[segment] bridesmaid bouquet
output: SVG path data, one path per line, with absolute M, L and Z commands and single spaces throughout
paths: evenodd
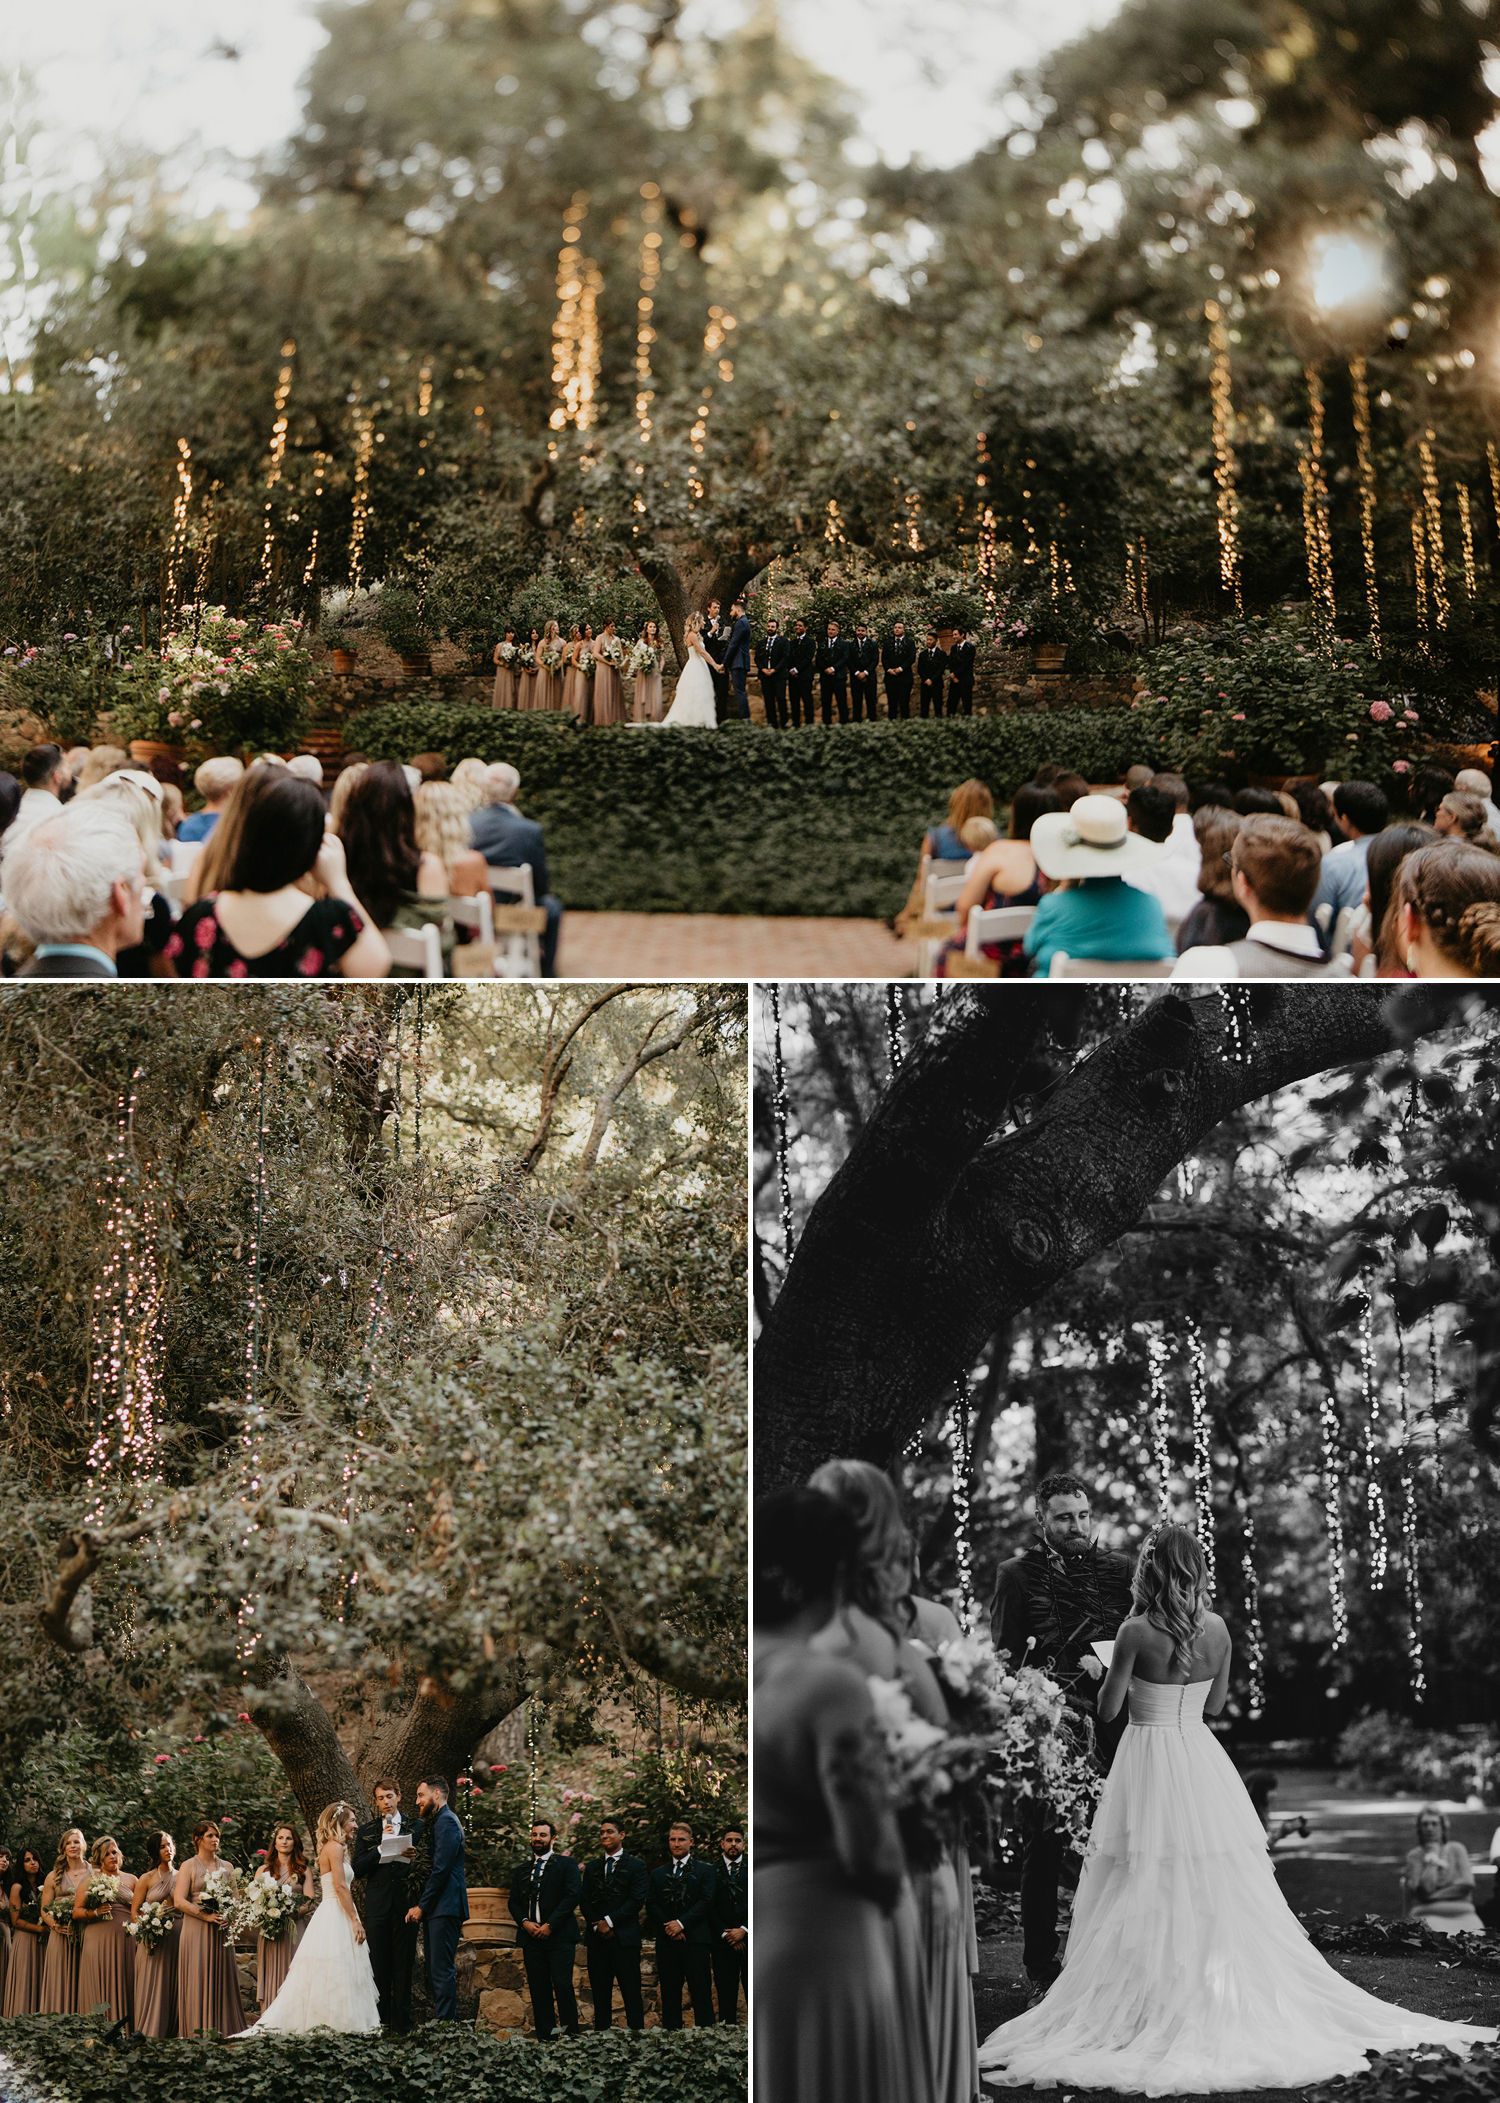
M 240 1872 L 225 1864 L 209 1872 L 197 1901 L 200 1911 L 220 1922 L 232 1941 L 238 1925 L 237 1915 L 241 1886 Z
M 498 646 L 497 654 L 500 665 L 505 668 L 510 668 L 515 662 L 520 653 L 517 645 L 513 643 L 502 642 Z
M 652 675 L 661 669 L 664 654 L 643 638 L 635 643 L 630 652 L 627 668 L 631 676 Z
M 300 1895 L 296 1883 L 282 1883 L 262 1868 L 253 1876 L 240 1901 L 236 1916 L 236 1922 L 256 1931 L 267 1941 L 276 1941 L 282 1938 L 298 1913 Z
M 120 1901 L 121 1895 L 118 1877 L 96 1873 L 91 1879 L 86 1889 L 85 1904 L 90 1911 L 106 1912 Z
M 126 1932 L 138 1947 L 152 1954 L 162 1946 L 171 1932 L 175 1921 L 175 1913 L 161 1902 L 147 1901 L 142 1904 L 138 1916 L 126 1925 Z
M 891 1796 L 908 1862 L 912 1867 L 935 1868 L 947 1849 L 977 1833 L 987 1834 L 991 1813 L 988 1785 L 991 1745 L 989 1738 L 946 1730 L 917 1715 L 901 1682 L 871 1676 L 868 1681 L 891 1776 Z
M 560 640 L 539 645 L 536 654 L 537 663 L 545 671 L 556 675 L 563 663 L 565 652 L 565 645 Z
M 580 676 L 586 681 L 592 681 L 595 673 L 598 645 L 596 644 L 580 654 L 576 668 Z
M 593 653 L 596 659 L 600 659 L 617 670 L 624 666 L 624 647 L 620 638 L 607 636 L 599 639 L 593 644 Z
M 79 1941 L 82 1930 L 75 1924 L 73 1916 L 74 1893 L 59 1893 L 45 1908 L 45 1915 L 68 1940 Z

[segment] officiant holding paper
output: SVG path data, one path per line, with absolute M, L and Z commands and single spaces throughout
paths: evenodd
M 1133 1608 L 1129 1559 L 1101 1549 L 1094 1541 L 1090 1491 L 1075 1475 L 1051 1474 L 1038 1483 L 1036 1494 L 1037 1543 L 999 1569 L 991 1611 L 991 1638 L 1009 1657 L 1012 1669 L 1025 1663 L 1042 1668 L 1063 1687 L 1071 1711 L 1093 1724 L 1101 1763 L 1107 1770 L 1124 1729 L 1125 1715 L 1107 1726 L 1094 1720 L 1094 1703 L 1106 1666 L 1093 1645 L 1108 1645 Z M 1023 1863 L 1020 1896 L 1024 1964 L 1036 1999 L 1058 1977 L 1058 1884 L 1067 1844 L 1045 1805 L 1026 1800 L 1021 1820 Z
M 402 2034 L 412 2029 L 412 1984 L 418 1936 L 418 1924 L 406 1921 L 408 1876 L 421 1826 L 400 1812 L 400 1786 L 391 1779 L 377 1782 L 374 1793 L 378 1816 L 357 1828 L 353 1857 L 354 1874 L 365 1882 L 365 1927 L 383 2026 Z

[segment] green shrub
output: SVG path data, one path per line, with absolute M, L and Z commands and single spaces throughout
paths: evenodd
M 303 2097 L 322 2103 L 480 2103 L 715 2103 L 735 2103 L 746 2094 L 746 2030 L 730 2026 L 670 2031 L 584 2033 L 573 2039 L 497 2041 L 486 2033 L 433 2022 L 404 2037 L 340 2035 L 328 2030 L 298 2037 L 263 2036 L 231 2049 L 216 2040 L 147 2039 L 132 2047 L 104 2045 L 105 2024 L 88 2017 L 33 2016 L 0 2022 L 0 2056 L 37 2092 L 67 2103 L 190 2103 L 209 2095 L 218 2103 L 296 2103 Z
M 1341 1734 L 1336 1752 L 1339 1765 L 1352 1771 L 1343 1778 L 1350 1787 L 1453 1797 L 1490 1797 L 1500 1782 L 1500 1745 L 1493 1734 L 1475 1726 L 1455 1732 L 1434 1731 L 1394 1712 L 1367 1711 Z
M 402 658 L 422 656 L 430 649 L 433 636 L 431 625 L 416 592 L 403 584 L 385 585 L 379 599 L 375 622 L 381 638 L 388 648 Z
M 652 1865 L 668 1860 L 667 1833 L 672 1821 L 685 1818 L 694 1828 L 698 1851 L 706 1858 L 726 1825 L 742 1818 L 743 1772 L 704 1753 L 671 1752 L 628 1757 L 612 1764 L 603 1794 L 566 1791 L 555 1797 L 548 1791 L 539 1792 L 536 1812 L 559 1825 L 559 1849 L 581 1859 L 596 1851 L 599 1819 L 609 1814 L 622 1821 L 627 1849 Z M 519 1764 L 491 1770 L 490 1785 L 474 1795 L 461 1787 L 454 1806 L 465 1827 L 465 1865 L 468 1885 L 507 1888 L 516 1865 L 528 1857 L 531 1813 L 528 1769 Z
M 780 734 L 735 723 L 719 731 L 577 730 L 564 718 L 436 703 L 390 705 L 356 714 L 346 726 L 347 744 L 373 758 L 407 760 L 418 750 L 442 750 L 451 765 L 467 755 L 511 762 L 522 776 L 519 807 L 544 824 L 553 886 L 566 905 L 599 910 L 893 916 L 907 900 L 924 830 L 942 820 L 952 788 L 971 775 L 984 780 L 1001 801 L 1047 760 L 1065 761 L 1095 780 L 1113 780 L 1135 761 L 1162 764 L 1173 755 L 1136 713 L 1123 709 L 822 727 Z
M 96 643 L 75 636 L 49 646 L 16 652 L 4 662 L 0 704 L 36 718 L 51 739 L 63 747 L 91 742 L 105 695 L 108 667 Z

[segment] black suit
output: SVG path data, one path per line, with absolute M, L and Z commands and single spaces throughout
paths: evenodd
M 885 673 L 885 687 L 888 715 L 891 720 L 909 718 L 913 671 L 917 653 L 914 639 L 908 634 L 898 638 L 893 635 L 881 646 L 881 658 Z
M 965 638 L 956 644 L 949 658 L 947 711 L 949 715 L 972 715 L 975 660 L 975 645 Z
M 578 1864 L 571 1858 L 551 1852 L 540 1867 L 535 1857 L 517 1866 L 509 1891 L 509 1910 L 516 1921 L 538 2039 L 553 2036 L 559 2026 L 568 2035 L 578 2034 L 579 2016 L 573 1981 L 574 1954 L 578 1938 L 576 1908 L 582 1891 Z M 521 1922 L 538 1919 L 551 1929 L 547 1937 L 528 1935 Z
M 863 640 L 857 637 L 850 646 L 849 664 L 851 687 L 851 714 L 854 721 L 865 719 L 874 722 L 878 715 L 878 678 L 881 648 L 873 638 L 866 636 Z
M 788 703 L 791 726 L 799 727 L 804 723 L 810 726 L 814 720 L 813 709 L 814 678 L 817 661 L 817 640 L 810 632 L 792 635 L 789 645 Z
M 730 633 L 729 624 L 721 617 L 705 627 L 703 638 L 705 648 L 711 660 L 710 671 L 715 697 L 716 715 L 721 724 L 728 714 L 729 696 L 729 675 L 726 663 L 726 654 Z M 726 667 L 722 670 L 714 670 L 714 664 Z
M 743 1987 L 748 2003 L 748 1939 L 737 1947 L 726 1939 L 725 1930 L 748 1928 L 749 1867 L 743 1855 L 732 1866 L 722 1854 L 717 1866 L 715 1901 L 711 1919 L 713 1936 L 711 1955 L 718 2019 L 721 2024 L 732 2024 L 737 2020 L 738 1994 Z
M 826 637 L 817 647 L 816 665 L 819 680 L 822 722 L 826 725 L 832 724 L 835 702 L 840 723 L 848 722 L 848 686 L 850 645 L 838 636 Z
M 403 1865 L 381 1862 L 379 1850 L 384 1821 L 378 1817 L 358 1826 L 351 1860 L 355 1876 L 364 1880 L 364 1918 L 371 1963 L 377 1988 L 381 2024 L 403 2034 L 412 2028 L 411 1996 L 419 1923 L 407 1923 L 409 1870 Z M 398 1813 L 397 1830 L 421 1840 L 422 1824 Z
M 628 2029 L 639 2032 L 645 2025 L 640 1971 L 642 1943 L 641 1915 L 647 1900 L 648 1877 L 645 1862 L 622 1853 L 617 1861 L 599 1857 L 585 1864 L 582 1873 L 582 1905 L 586 1954 L 596 2030 L 611 2028 L 613 1986 L 618 1983 Z M 607 1936 L 598 1935 L 595 1923 L 607 1919 L 613 1931 Z
M 786 727 L 786 689 L 790 658 L 790 643 L 784 635 L 767 634 L 755 648 L 755 662 L 760 681 L 767 723 L 775 727 Z
M 943 709 L 944 675 L 947 661 L 943 652 L 934 646 L 923 649 L 917 656 L 916 667 L 919 686 L 919 705 L 922 718 L 927 718 L 929 714 L 941 716 Z
M 654 1933 L 663 2029 L 682 2029 L 682 1993 L 687 1987 L 697 2027 L 711 2026 L 715 2021 L 711 1992 L 711 1920 L 716 1890 L 714 1872 L 689 1856 L 684 1858 L 680 1873 L 674 1861 L 659 1866 L 650 1873 L 646 1916 Z M 682 1941 L 666 1935 L 665 1922 L 679 1921 L 685 1933 Z

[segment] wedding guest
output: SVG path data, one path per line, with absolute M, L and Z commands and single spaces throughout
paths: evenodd
M 688 1991 L 696 2027 L 712 2026 L 715 2020 L 711 1992 L 711 1916 L 715 1895 L 714 1872 L 694 1859 L 695 1832 L 687 1820 L 674 1821 L 668 1832 L 669 1863 L 656 1866 L 649 1874 L 646 1916 L 654 1937 L 663 2029 L 676 2031 L 683 2027 L 683 1991 Z
M 787 727 L 786 689 L 790 658 L 790 642 L 780 631 L 776 617 L 767 619 L 765 635 L 755 646 L 754 661 L 760 683 L 765 719 L 769 726 L 779 728 Z
M 648 1879 L 646 1863 L 624 1851 L 624 1828 L 618 1818 L 606 1817 L 600 1823 L 601 1855 L 582 1866 L 580 1906 L 595 2030 L 611 2028 L 614 1985 L 618 1984 L 627 2027 L 634 2032 L 645 2028 L 641 1981 L 642 1917 L 647 1897 Z
M 1113 797 L 1087 794 L 1066 809 L 1044 814 L 1034 822 L 1030 844 L 1042 874 L 1061 888 L 1050 890 L 1040 901 L 1022 942 L 1038 976 L 1048 975 L 1053 955 L 1115 961 L 1150 961 L 1175 955 L 1160 901 L 1125 884 L 1124 877 L 1163 858 L 1164 846 L 1130 830 L 1126 809 Z
M 745 1834 L 739 1825 L 729 1825 L 720 1837 L 720 1859 L 716 1867 L 716 1893 L 711 1918 L 713 1937 L 711 1956 L 718 2023 L 731 2024 L 738 2022 L 738 1996 L 743 1989 L 748 2007 L 749 1989 L 749 1872 L 745 1857 Z
M 169 874 L 163 863 L 163 788 L 151 774 L 132 768 L 119 769 L 102 782 L 77 794 L 75 804 L 121 810 L 134 827 L 142 848 L 147 895 L 140 943 L 121 947 L 115 954 L 116 973 L 121 979 L 169 978 L 175 975 L 164 953 L 174 927 L 169 900 L 159 887 Z
M 1296 804 L 1298 817 L 1313 832 L 1319 843 L 1320 854 L 1325 855 L 1330 852 L 1337 833 L 1337 820 L 1331 803 L 1320 785 L 1311 781 L 1300 781 L 1292 784 L 1290 792 Z
M 578 1935 L 576 1908 L 582 1892 L 578 1864 L 555 1849 L 556 1828 L 550 1819 L 534 1820 L 530 1832 L 531 1858 L 513 1872 L 508 1898 L 509 1909 L 517 1927 L 537 2038 L 544 2039 L 560 2034 L 577 2035 L 580 2025 L 573 1979 L 574 1957 Z
M 118 769 L 130 765 L 128 750 L 124 748 L 107 744 L 92 748 L 82 767 L 76 775 L 73 783 L 75 793 L 94 785 Z
M 1091 793 L 1085 777 L 1075 772 L 1064 770 L 1058 772 L 1050 785 L 1057 797 L 1059 810 L 1066 812 L 1071 810 L 1078 801 Z
M 218 1867 L 219 1827 L 211 1820 L 201 1819 L 191 1828 L 195 1852 L 178 1870 L 173 1893 L 174 1906 L 182 1917 L 177 1970 L 177 2035 L 189 2038 L 207 2030 L 228 2038 L 246 2028 L 233 1949 L 219 1920 L 199 1905 L 207 1877 Z
M 257 765 L 242 780 L 198 863 L 209 888 L 185 909 L 166 949 L 180 976 L 198 978 L 281 978 L 384 977 L 391 967 L 387 946 L 361 909 L 350 884 L 342 841 L 326 825 L 321 797 L 310 784 Z M 308 878 L 322 895 L 309 896 Z
M 317 1886 L 300 1838 L 293 1827 L 284 1823 L 273 1829 L 264 1867 L 277 1883 L 294 1888 L 302 1899 L 312 1903 L 318 1896 Z M 297 1920 L 289 1921 L 279 1936 L 269 1941 L 263 1934 L 257 1934 L 256 1978 L 258 2004 L 261 2014 L 271 2005 L 287 1974 L 301 1932 Z
M 507 626 L 500 642 L 496 644 L 491 657 L 496 669 L 492 695 L 492 707 L 499 709 L 514 709 L 517 705 L 517 676 L 513 660 L 508 660 L 504 654 L 507 650 L 515 652 L 517 644 L 516 629 Z
M 3 855 L 5 837 L 17 814 L 21 797 L 21 787 L 15 776 L 6 771 L 0 771 L 0 855 Z
M 1190 841 L 1191 853 L 1184 849 L 1176 824 L 1176 807 L 1173 792 L 1152 782 L 1130 792 L 1126 800 L 1128 829 L 1166 849 L 1159 861 L 1124 878 L 1129 887 L 1155 897 L 1161 905 L 1171 934 L 1198 903 L 1199 854 L 1195 837 Z
M 940 825 L 929 828 L 924 837 L 922 854 L 932 861 L 967 862 L 968 854 L 961 837 L 961 828 L 972 816 L 994 817 L 992 794 L 982 781 L 972 778 L 958 786 L 951 794 L 946 819 Z
M 150 1836 L 147 1851 L 148 1867 L 136 1880 L 131 1902 L 132 1919 L 138 1920 L 143 1906 L 149 1903 L 172 1909 L 172 1925 L 164 1940 L 153 1950 L 137 1941 L 134 1956 L 134 2028 L 143 2035 L 169 2038 L 177 2034 L 177 1977 L 179 1933 L 173 1898 L 176 1874 L 175 1843 L 170 1834 L 158 1830 Z
M 948 655 L 948 678 L 947 715 L 972 716 L 976 655 L 976 646 L 961 625 L 956 632 L 956 639 Z
M 556 955 L 562 908 L 560 900 L 550 893 L 542 825 L 521 815 L 513 804 L 521 782 L 517 770 L 506 762 L 496 762 L 488 770 L 490 801 L 470 818 L 470 840 L 491 867 L 531 866 L 534 898 L 547 912 L 547 926 L 541 940 L 541 967 L 543 977 L 555 977 Z
M 998 827 L 991 818 L 977 816 L 967 820 L 960 830 L 960 841 L 972 857 L 994 845 L 1000 838 Z
M 337 834 L 341 826 L 349 798 L 367 770 L 369 762 L 362 759 L 353 762 L 342 768 L 336 779 L 330 796 L 327 814 L 328 829 Z
M 1462 1844 L 1449 1838 L 1447 1819 L 1437 1807 L 1429 1804 L 1421 1809 L 1416 1820 L 1417 1845 L 1406 1853 L 1403 1885 L 1408 1916 L 1423 1921 L 1438 1934 L 1481 1934 L 1485 1931 L 1473 1904 L 1475 1880 L 1469 1856 Z
M 1285 813 L 1279 794 L 1268 789 L 1246 787 L 1235 794 L 1234 807 L 1241 816 L 1264 815 L 1281 816 Z
M 1500 841 L 1489 827 L 1486 801 L 1480 797 L 1456 791 L 1442 798 L 1434 822 L 1434 828 L 1440 836 L 1462 839 L 1493 852 L 1500 852 Z
M 416 792 L 414 803 L 415 840 L 424 857 L 434 858 L 442 867 L 447 897 L 474 897 L 489 891 L 488 866 L 483 855 L 470 846 L 470 808 L 465 795 L 455 783 L 424 783 Z M 465 761 L 462 765 L 483 765 Z
M 87 1906 L 88 1882 L 81 1884 L 75 1897 L 74 1919 L 83 1934 L 78 1981 L 78 2011 L 84 2014 L 101 2005 L 107 2008 L 110 2022 L 131 2021 L 133 2011 L 131 1943 L 125 1932 L 136 1878 L 123 1869 L 123 1851 L 110 1835 L 95 1840 L 89 1856 L 93 1874 L 118 1878 L 120 1896 L 110 1907 L 98 1909 Z
M 434 853 L 422 851 L 417 842 L 415 801 L 399 764 L 375 761 L 367 769 L 345 805 L 339 833 L 346 857 L 349 886 L 378 930 L 395 929 L 414 932 L 430 925 L 440 928 L 445 965 L 453 949 L 453 927 L 448 908 L 448 881 L 443 861 Z M 416 967 L 391 966 L 391 977 L 421 976 Z M 424 789 L 445 785 L 423 782 Z
M 915 641 L 906 631 L 905 622 L 898 617 L 893 624 L 892 634 L 880 645 L 880 658 L 884 673 L 887 714 L 889 720 L 909 720 L 913 676 L 917 655 Z
M 162 782 L 161 821 L 163 840 L 168 850 L 175 844 L 181 824 L 185 821 L 186 814 L 183 793 L 180 787 L 172 783 Z
M 721 659 L 735 713 L 743 723 L 750 720 L 747 684 L 751 657 L 752 633 L 744 601 L 736 598 L 731 607 L 729 620 L 723 637 Z
M 23 757 L 20 776 L 23 790 L 17 814 L 5 836 L 6 855 L 12 854 L 34 825 L 61 814 L 63 789 L 72 792 L 73 780 L 61 748 L 56 743 L 46 742 L 31 747 Z
M 1487 823 L 1496 836 L 1500 839 L 1500 810 L 1493 799 L 1491 775 L 1480 768 L 1467 768 L 1459 771 L 1455 778 L 1455 789 L 1462 793 L 1479 797 L 1485 806 Z
M 1397 871 L 1410 854 L 1437 841 L 1438 835 L 1433 827 L 1401 821 L 1388 826 L 1370 842 L 1366 857 L 1365 925 L 1356 928 L 1350 952 L 1358 976 L 1408 979 L 1411 975 L 1396 950 L 1397 929 L 1390 905 Z
M 34 1850 L 23 1846 L 8 1880 L 7 1899 L 12 1936 L 3 2003 L 4 2018 L 37 2013 L 41 2004 L 44 1945 L 49 1934 L 41 1919 L 43 1877 L 40 1859 Z
M 814 719 L 814 683 L 817 660 L 817 641 L 801 618 L 796 618 L 789 650 L 788 679 L 788 709 L 792 727 L 812 726 Z
M 614 660 L 623 656 L 616 630 L 616 623 L 612 617 L 605 620 L 593 648 L 595 668 L 593 687 L 593 720 L 596 725 L 607 726 L 626 721 L 620 665 Z
M 1249 916 L 1235 898 L 1230 857 L 1233 843 L 1244 820 L 1232 809 L 1204 803 L 1195 814 L 1192 821 L 1200 851 L 1198 880 L 1199 900 L 1178 927 L 1175 938 L 1179 956 L 1190 948 L 1225 945 L 1243 938 L 1249 930 Z
M 1229 852 L 1234 900 L 1244 908 L 1250 923 L 1246 935 L 1227 945 L 1183 950 L 1172 973 L 1174 981 L 1212 979 L 1327 979 L 1348 977 L 1352 963 L 1347 955 L 1327 959 L 1306 916 L 1323 861 L 1314 835 L 1298 820 L 1256 814 L 1244 820 Z
M 661 721 L 663 714 L 662 673 L 664 650 L 660 635 L 659 622 L 649 618 L 644 625 L 641 639 L 655 654 L 655 669 L 643 669 L 635 674 L 632 702 L 631 720 L 636 723 Z
M 1394 949 L 1413 976 L 1420 978 L 1500 978 L 1500 858 L 1466 843 L 1443 841 L 1410 854 L 1401 864 L 1394 883 L 1391 908 L 1396 915 Z
M 41 2013 L 78 2013 L 77 1993 L 81 1950 L 77 1932 L 60 1927 L 48 1912 L 56 1898 L 76 1899 L 76 1893 L 85 1886 L 92 1872 L 86 1856 L 86 1837 L 75 1827 L 62 1834 L 56 1862 L 46 1878 L 42 1893 L 42 1910 L 46 1919 L 47 1935 L 38 2008 Z
M 955 909 L 955 935 L 938 960 L 934 975 L 946 978 L 948 958 L 965 950 L 969 915 L 973 910 L 1035 906 L 1043 895 L 1043 881 L 1029 843 L 1036 818 L 1058 807 L 1055 791 L 1028 783 L 1016 791 L 1009 814 L 1009 835 L 975 856 Z M 981 953 L 999 966 L 1001 977 L 1025 976 L 1027 966 L 1020 936 L 1005 941 L 981 944 Z
M 909 2041 L 902 2033 L 891 1919 L 905 1891 L 904 1862 L 868 1680 L 856 1662 L 814 1650 L 813 1640 L 834 1618 L 856 1555 L 854 1524 L 830 1497 L 804 1487 L 759 1500 L 754 1511 L 752 1773 L 754 1786 L 756 1981 L 753 2003 L 755 2103 L 932 2103 L 931 2074 L 924 2061 L 913 2084 Z
M 1442 799 L 1456 788 L 1456 778 L 1449 770 L 1434 762 L 1427 762 L 1414 770 L 1408 781 L 1408 798 L 1417 821 L 1433 825 Z
M 460 761 L 453 771 L 449 785 L 460 795 L 466 817 L 485 804 L 489 796 L 488 763 L 476 757 L 469 756 Z
M 35 825 L 16 846 L 8 846 L 4 866 L 5 905 L 23 935 L 34 945 L 34 954 L 18 969 L 17 978 L 64 979 L 111 979 L 117 976 L 116 955 L 142 941 L 146 913 L 145 859 L 138 834 L 123 810 L 101 809 L 76 799 L 67 809 Z
M 1337 825 L 1343 837 L 1322 860 L 1320 878 L 1309 913 L 1309 921 L 1318 931 L 1321 946 L 1326 954 L 1334 938 L 1340 913 L 1347 908 L 1359 906 L 1365 889 L 1365 860 L 1371 839 L 1385 827 L 1389 813 L 1387 798 L 1377 786 L 1364 782 L 1344 782 L 1337 786 L 1333 799 Z
M 1222 781 L 1191 783 L 1189 791 L 1189 808 L 1195 818 L 1201 809 L 1214 808 L 1233 812 L 1235 808 L 1234 792 Z
M 422 1828 L 400 1811 L 401 1788 L 393 1777 L 384 1777 L 373 1788 L 376 1816 L 357 1828 L 352 1859 L 353 1872 L 365 1885 L 365 1924 L 382 2025 L 402 2035 L 412 2029 L 411 1999 L 417 1943 L 417 1925 L 409 1920 L 409 1876 L 413 1855 L 381 1857 L 382 1842 L 388 1837 L 412 1836 L 413 1848 Z
M 825 638 L 818 647 L 817 662 L 821 716 L 824 725 L 832 725 L 835 705 L 841 725 L 848 722 L 848 683 L 850 647 L 841 636 L 838 621 L 828 621 Z

